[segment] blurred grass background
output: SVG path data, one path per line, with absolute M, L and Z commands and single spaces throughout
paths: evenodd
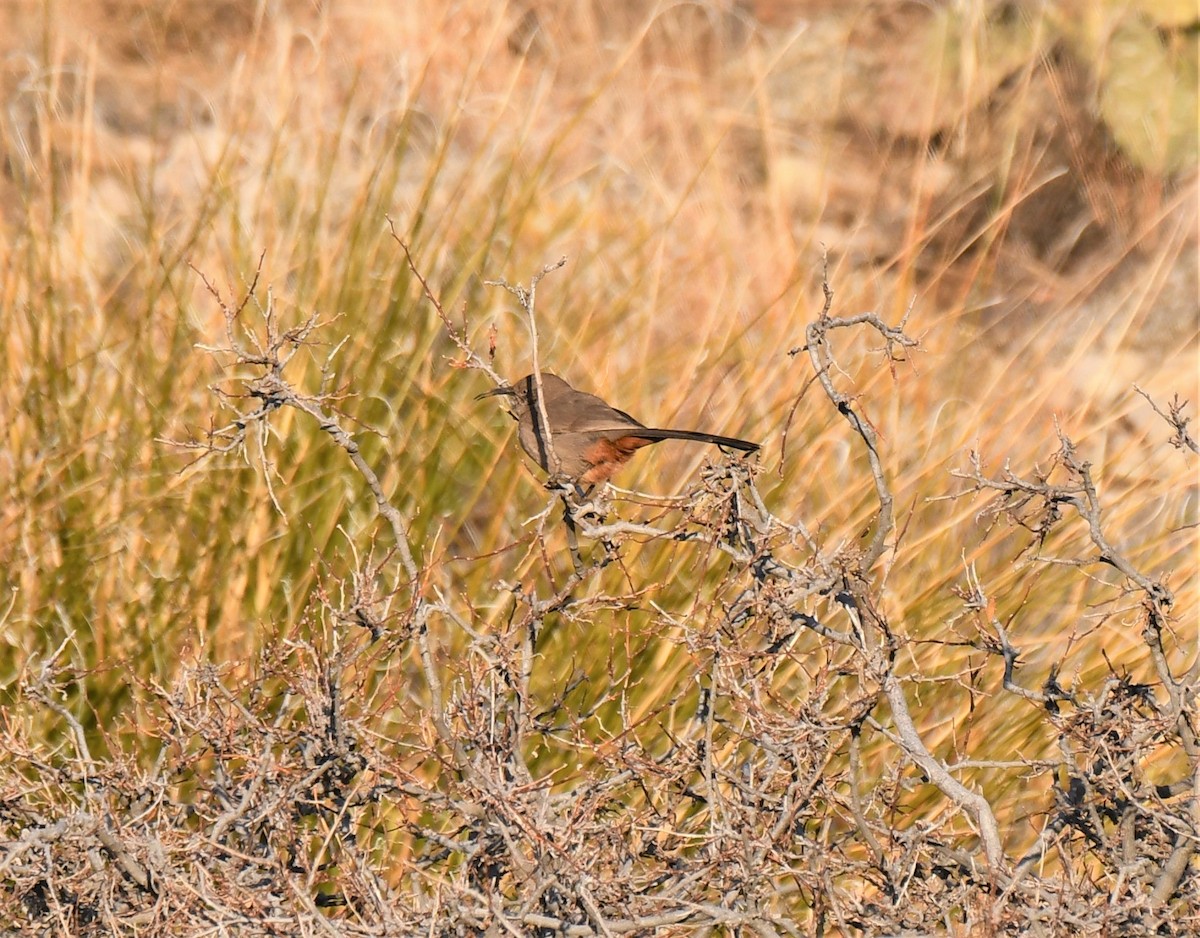
M 1022 652 L 1027 684 L 1038 685 L 1057 660 L 1071 681 L 1095 681 L 1112 663 L 1150 678 L 1133 603 L 1116 600 L 1109 573 L 1015 562 L 1029 535 L 978 522 L 979 503 L 932 501 L 962 486 L 948 474 L 978 447 L 990 469 L 1031 473 L 1056 450 L 1055 417 L 1095 467 L 1109 536 L 1149 571 L 1174 573 L 1183 654 L 1195 650 L 1198 485 L 1194 465 L 1163 443 L 1169 432 L 1132 388 L 1135 381 L 1157 400 L 1199 397 L 1195 9 L 1184 3 L 712 3 L 360 2 L 42 1 L 0 8 L 5 109 L 0 121 L 0 396 L 4 434 L 0 449 L 0 691 L 66 638 L 81 680 L 73 705 L 88 726 L 109 728 L 139 695 L 136 682 L 165 683 L 184 660 L 251 669 L 264 641 L 301 631 L 322 576 L 353 569 L 350 545 L 382 534 L 365 489 L 320 430 L 281 411 L 267 453 L 286 518 L 271 506 L 258 454 L 198 463 L 166 443 L 227 419 L 210 387 L 237 391 L 237 372 L 196 347 L 220 341 L 224 322 L 195 270 L 237 292 L 259 264 L 284 321 L 329 317 L 337 383 L 353 392 L 344 409 L 363 425 L 363 450 L 407 514 L 430 583 L 470 605 L 475 628 L 504 627 L 498 578 L 546 587 L 539 557 L 511 545 L 546 498 L 514 447 L 511 420 L 471 397 L 488 388 L 479 375 L 451 367 L 455 353 L 386 231 L 390 214 L 444 303 L 482 348 L 496 328 L 499 369 L 513 379 L 529 371 L 528 336 L 510 298 L 483 279 L 522 280 L 565 253 L 570 262 L 539 287 L 542 364 L 650 423 L 698 427 L 764 442 L 762 491 L 778 516 L 803 519 L 830 544 L 858 537 L 874 506 L 869 476 L 842 422 L 810 393 L 797 409 L 782 453 L 782 430 L 809 371 L 786 354 L 821 307 L 821 252 L 827 249 L 837 315 L 874 310 L 893 322 L 909 308 L 924 349 L 891 375 L 866 338 L 838 350 L 860 402 L 881 435 L 903 535 L 886 568 L 891 621 L 910 639 L 911 670 L 937 677 L 916 703 L 935 751 L 984 759 L 1046 754 L 1036 715 L 996 691 L 1000 675 L 953 642 L 970 639 L 951 589 L 973 561 Z M 582 669 L 597 688 L 621 678 L 641 714 L 669 709 L 693 690 L 694 663 L 672 635 L 641 633 L 639 614 L 616 609 L 608 621 L 565 622 L 547 639 L 538 676 L 549 699 Z M 718 622 L 693 545 L 654 545 L 627 554 L 628 576 L 693 629 Z M 661 494 L 680 490 L 706 454 L 664 445 L 646 453 L 617 482 Z M 1030 795 L 1026 783 L 1003 773 L 974 778 L 991 794 Z M 1089 554 L 1075 525 L 1046 545 L 1051 555 Z M 315 391 L 323 358 L 316 354 L 292 375 Z M 781 670 L 780 682 L 808 680 L 800 667 Z

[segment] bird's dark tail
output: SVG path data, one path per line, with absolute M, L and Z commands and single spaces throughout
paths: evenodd
M 677 439 L 707 443 L 751 453 L 760 449 L 760 445 L 740 439 L 727 437 L 703 432 L 666 429 L 647 428 L 629 432 L 631 436 L 652 440 Z

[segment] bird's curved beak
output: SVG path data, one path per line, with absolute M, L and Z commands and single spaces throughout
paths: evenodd
M 476 395 L 475 400 L 479 400 L 490 397 L 499 396 L 515 396 L 517 392 L 514 387 L 505 386 L 501 386 L 486 392 Z

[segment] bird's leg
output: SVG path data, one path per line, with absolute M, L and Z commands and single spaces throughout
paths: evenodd
M 582 577 L 584 572 L 584 567 L 579 550 L 576 523 L 574 517 L 574 506 L 571 498 L 571 494 L 578 496 L 581 490 L 577 484 L 573 485 L 562 485 L 560 489 L 563 506 L 563 518 L 566 528 L 567 543 L 576 575 Z
M 566 526 L 567 542 L 575 572 L 578 576 L 583 576 L 584 568 L 579 550 L 576 525 L 572 513 L 572 509 L 566 496 L 563 495 L 564 511 L 563 515 Z
M 593 484 L 584 487 L 578 483 L 564 482 L 561 478 L 555 483 L 547 483 L 547 488 L 558 491 L 563 503 L 563 518 L 566 528 L 567 540 L 576 574 L 582 576 L 584 572 L 584 567 L 578 544 L 578 519 L 586 525 L 603 525 L 607 512 L 608 502 L 601 496 L 591 501 L 587 501 L 597 487 Z M 604 559 L 600 566 L 605 565 L 616 557 L 617 551 L 616 545 L 605 538 L 600 538 L 601 544 L 604 551 Z

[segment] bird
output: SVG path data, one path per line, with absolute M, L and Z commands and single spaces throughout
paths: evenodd
M 642 447 L 668 439 L 674 439 L 714 444 L 720 447 L 752 453 L 761 448 L 758 444 L 735 438 L 695 431 L 647 427 L 628 414 L 611 406 L 597 396 L 577 390 L 558 375 L 542 371 L 541 376 L 545 415 L 550 431 L 548 440 L 543 428 L 541 408 L 537 406 L 537 379 L 531 373 L 512 386 L 501 386 L 477 396 L 476 400 L 496 396 L 509 397 L 512 404 L 512 414 L 518 422 L 518 439 L 525 452 L 544 470 L 552 475 L 561 474 L 579 485 L 591 486 L 608 480 Z

